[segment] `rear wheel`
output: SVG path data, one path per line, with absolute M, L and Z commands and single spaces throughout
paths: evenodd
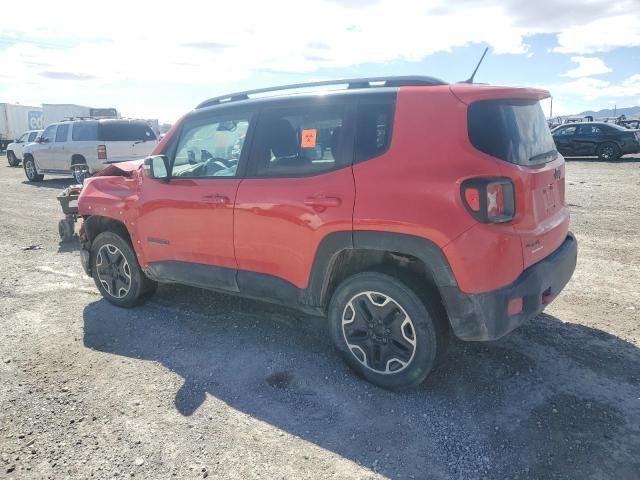
M 72 172 L 75 182 L 79 184 L 83 184 L 85 178 L 89 177 L 89 170 L 87 164 L 72 165 Z
M 610 143 L 606 143 L 600 146 L 597 153 L 600 160 L 605 161 L 613 161 L 617 160 L 620 156 L 620 152 L 616 144 Z
M 424 381 L 446 349 L 448 330 L 441 327 L 446 320 L 440 317 L 440 311 L 430 305 L 405 283 L 393 276 L 376 272 L 364 272 L 350 277 L 337 287 L 329 306 L 329 321 L 332 338 L 337 350 L 350 367 L 367 380 L 384 388 L 394 389 L 418 385 Z
M 33 157 L 28 156 L 24 158 L 23 165 L 25 174 L 29 182 L 39 182 L 43 180 L 44 176 L 45 175 L 39 174 L 38 175 Z
M 7 151 L 7 156 L 8 164 L 13 167 L 18 166 L 20 161 L 19 160 L 15 155 L 13 151 L 9 151 L 8 153 Z
M 96 237 L 91 246 L 91 271 L 96 285 L 103 297 L 113 304 L 122 307 L 132 307 L 143 302 L 156 291 L 156 283 L 148 279 L 140 267 L 134 251 L 127 240 L 113 232 L 103 232 Z

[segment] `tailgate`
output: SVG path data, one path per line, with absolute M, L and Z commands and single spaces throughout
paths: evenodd
M 560 246 L 567 236 L 569 224 L 569 211 L 566 205 L 565 190 L 565 166 L 563 157 L 559 155 L 556 160 L 537 167 L 517 167 L 517 202 L 521 204 L 517 209 L 518 214 L 514 226 L 516 230 L 520 235 L 522 244 L 524 269 L 548 256 Z

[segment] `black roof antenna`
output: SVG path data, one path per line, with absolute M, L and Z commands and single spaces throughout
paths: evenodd
M 459 83 L 468 84 L 473 84 L 474 78 L 483 60 L 489 49 L 490 48 L 486 47 L 478 63 L 471 76 L 466 80 Z

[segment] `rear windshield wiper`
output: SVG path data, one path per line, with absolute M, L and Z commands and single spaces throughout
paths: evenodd
M 149 141 L 149 139 L 140 139 L 142 140 L 138 140 L 133 143 L 134 145 L 142 143 Z
M 529 163 L 538 163 L 539 161 L 544 159 L 548 157 L 556 157 L 558 153 L 557 150 L 554 149 L 547 152 L 535 155 L 529 158 L 528 164 Z

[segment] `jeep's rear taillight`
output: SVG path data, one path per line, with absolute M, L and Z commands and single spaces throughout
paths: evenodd
M 515 205 L 514 186 L 512 180 L 505 178 L 473 178 L 463 182 L 461 186 L 461 194 L 463 203 L 468 212 L 480 223 L 501 223 L 513 220 L 515 213 Z
M 107 154 L 106 145 L 98 145 L 97 148 L 97 153 L 98 159 L 102 160 L 106 160 L 107 158 Z

